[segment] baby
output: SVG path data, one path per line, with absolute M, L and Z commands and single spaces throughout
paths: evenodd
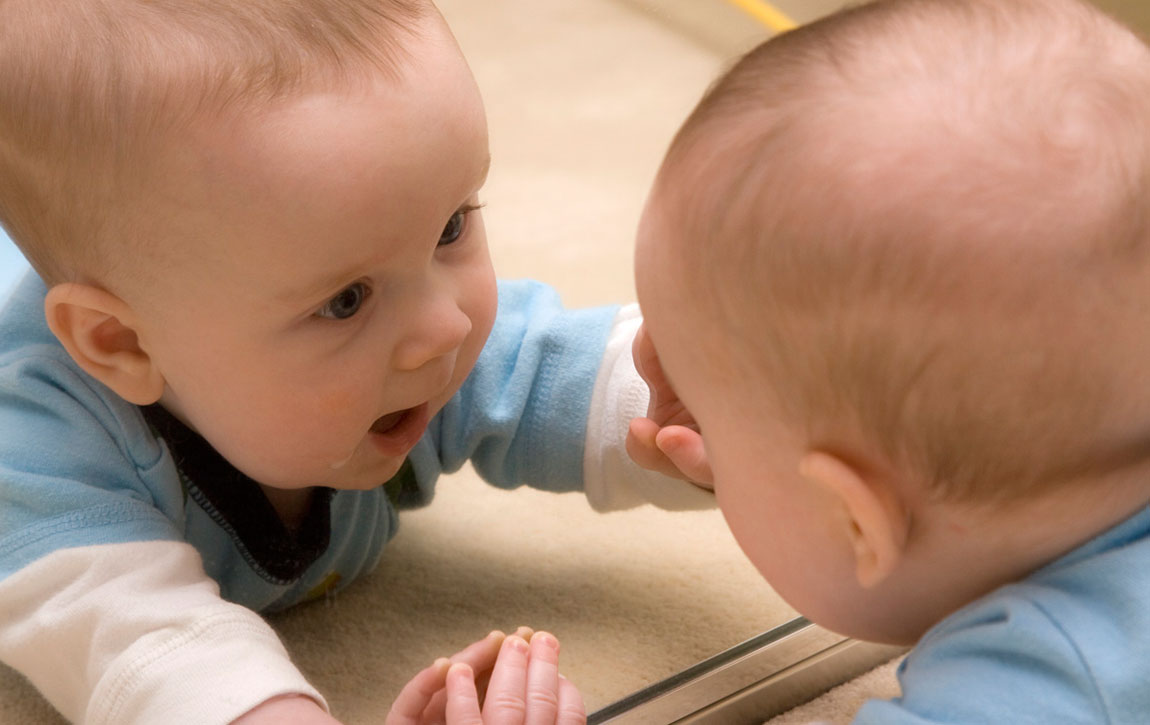
M 470 72 L 440 14 L 421 0 L 53 0 L 0 1 L 0 220 L 35 268 L 0 313 L 0 658 L 25 674 L 68 719 L 98 723 L 330 722 L 321 695 L 306 682 L 258 611 L 278 610 L 331 592 L 373 568 L 395 529 L 397 507 L 425 504 L 439 475 L 471 461 L 495 485 L 584 490 L 596 508 L 624 508 L 648 494 L 669 506 L 703 504 L 709 494 L 629 471 L 623 444 L 632 379 L 645 406 L 644 387 L 629 360 L 637 316 L 614 308 L 565 312 L 553 291 L 534 283 L 495 284 L 478 206 L 490 159 L 482 103 Z M 480 671 L 494 661 L 501 635 L 466 650 L 462 659 Z M 535 661 L 551 666 L 558 649 L 553 637 L 532 638 Z M 505 646 L 527 659 L 526 638 L 509 637 Z M 438 663 L 420 686 L 447 673 Z
M 667 464 L 713 477 L 716 497 L 739 544 L 779 593 L 811 620 L 852 637 L 914 646 L 900 670 L 902 698 L 863 706 L 858 723 L 1144 722 L 1150 710 L 1150 193 L 1150 50 L 1128 30 L 1077 0 L 887 0 L 852 9 L 766 43 L 745 57 L 709 91 L 674 140 L 649 199 L 639 234 L 636 283 L 646 326 L 635 347 L 662 412 L 686 406 L 700 429 L 636 421 L 631 445 L 651 468 Z

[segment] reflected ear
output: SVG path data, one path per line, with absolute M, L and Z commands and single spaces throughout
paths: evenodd
M 76 363 L 85 371 L 129 402 L 138 405 L 148 405 L 158 401 L 164 390 L 164 381 L 150 356 L 140 347 L 129 306 L 115 295 L 90 285 L 75 283 L 63 283 L 50 288 L 45 301 L 45 314 L 49 327 Z
M 800 463 L 799 472 L 804 478 L 828 491 L 839 501 L 846 513 L 845 534 L 851 542 L 854 554 L 857 579 L 863 588 L 873 588 L 889 576 L 899 564 L 905 551 L 909 518 L 898 497 L 898 493 L 891 481 L 869 479 L 853 466 L 836 456 L 820 451 L 806 453 Z

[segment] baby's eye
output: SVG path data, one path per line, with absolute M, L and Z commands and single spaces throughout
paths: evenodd
M 463 210 L 459 210 L 453 214 L 447 223 L 438 241 L 438 246 L 444 246 L 449 245 L 457 241 L 461 236 L 465 226 L 465 219 L 467 211 Z
M 438 246 L 446 246 L 458 241 L 463 234 L 466 228 L 466 219 L 468 214 L 479 209 L 481 205 L 467 205 L 456 211 L 448 221 L 438 241 Z
M 326 303 L 316 314 L 320 317 L 340 320 L 350 318 L 358 312 L 364 302 L 370 294 L 370 289 L 363 283 L 357 282 L 347 287 Z

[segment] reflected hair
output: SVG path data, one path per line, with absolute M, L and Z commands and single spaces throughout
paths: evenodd
M 1150 257 L 1147 218 L 1150 195 L 1150 51 L 1134 33 L 1078 0 L 878 0 L 772 39 L 748 54 L 713 85 L 674 139 L 655 186 L 680 241 L 674 250 L 688 294 L 722 332 L 730 361 L 751 379 L 771 381 L 769 396 L 784 417 L 804 430 L 811 445 L 835 451 L 868 449 L 930 481 L 940 499 L 1004 500 L 1150 460 L 1150 395 L 1130 396 L 1130 363 L 1110 347 L 1145 303 Z

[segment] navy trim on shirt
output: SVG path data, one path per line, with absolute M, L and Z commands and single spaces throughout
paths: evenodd
M 336 490 L 317 486 L 308 509 L 297 531 L 289 531 L 257 482 L 236 469 L 200 436 L 159 405 L 140 407 L 147 422 L 167 444 L 187 488 L 187 494 L 219 525 L 228 532 L 253 570 L 267 581 L 279 585 L 293 584 L 322 555 L 329 545 L 331 532 L 331 502 Z

